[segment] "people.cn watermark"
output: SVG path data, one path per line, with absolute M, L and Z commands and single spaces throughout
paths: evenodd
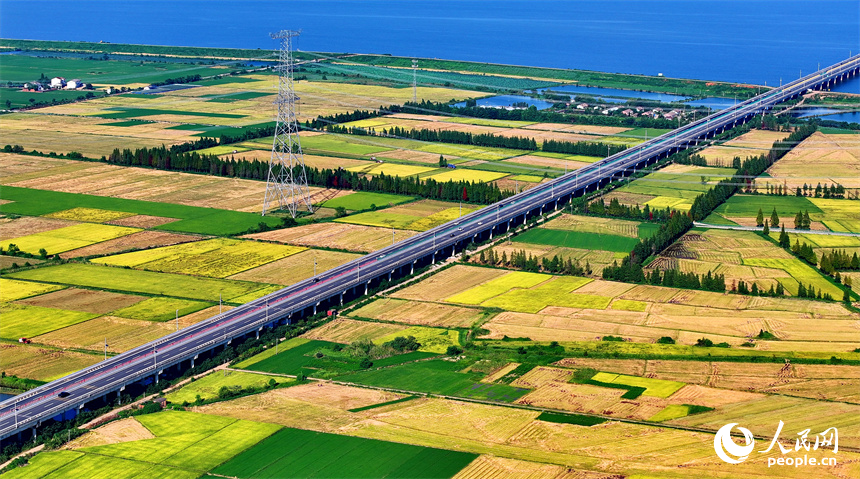
M 834 427 L 829 428 L 820 433 L 814 435 L 814 443 L 809 435 L 812 430 L 806 429 L 797 433 L 794 447 L 786 447 L 778 441 L 779 437 L 784 425 L 783 421 L 780 421 L 769 447 L 757 452 L 762 453 L 768 453 L 776 446 L 784 457 L 776 457 L 772 456 L 767 458 L 768 468 L 775 465 L 782 466 L 831 466 L 836 465 L 836 457 L 815 458 L 817 457 L 808 457 L 805 453 L 802 457 L 797 454 L 803 451 L 813 451 L 831 447 L 834 454 L 838 452 L 838 430 Z M 720 428 L 714 436 L 714 448 L 718 457 L 725 462 L 731 464 L 739 464 L 748 459 L 755 448 L 755 439 L 750 430 L 740 426 L 736 428 L 744 436 L 744 444 L 737 444 L 732 437 L 732 429 L 739 423 L 729 423 Z

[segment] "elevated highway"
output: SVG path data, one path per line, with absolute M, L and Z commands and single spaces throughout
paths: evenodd
M 126 386 L 144 381 L 157 381 L 164 373 L 192 366 L 201 355 L 230 344 L 233 339 L 259 333 L 264 327 L 316 313 L 317 309 L 332 306 L 367 293 L 368 289 L 382 280 L 411 274 L 414 270 L 460 251 L 471 242 L 483 241 L 526 222 L 528 218 L 557 208 L 615 179 L 627 176 L 673 154 L 769 111 L 780 103 L 796 98 L 811 90 L 828 89 L 839 82 L 857 76 L 860 71 L 860 55 L 858 55 L 692 123 L 497 203 L 291 286 L 206 320 L 0 403 L 0 440 L 29 439 L 45 421 L 71 416 L 91 403 L 117 397 Z

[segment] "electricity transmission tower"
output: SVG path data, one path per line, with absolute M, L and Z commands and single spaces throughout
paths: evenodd
M 292 38 L 298 36 L 300 32 L 287 30 L 271 34 L 272 39 L 280 40 L 279 63 L 277 68 L 279 80 L 278 97 L 276 101 L 277 109 L 276 127 L 262 213 L 264 215 L 276 202 L 278 208 L 288 210 L 294 219 L 303 203 L 309 211 L 313 211 L 309 196 L 306 174 L 298 132 L 298 127 L 295 108 L 297 99 L 293 86 Z
M 417 102 L 417 69 L 418 61 L 413 59 L 412 61 L 413 73 L 413 102 Z

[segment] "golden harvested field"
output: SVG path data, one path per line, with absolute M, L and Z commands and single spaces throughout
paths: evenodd
M 563 466 L 504 458 L 491 455 L 482 455 L 456 474 L 452 479 L 482 479 L 486 478 L 503 479 L 589 479 L 610 478 L 609 474 L 573 470 Z
M 195 241 L 205 238 L 200 236 L 173 233 L 154 230 L 145 230 L 122 237 L 61 253 L 60 257 L 64 259 L 114 254 L 132 250 L 143 249 L 173 245 Z
M 380 298 L 350 313 L 350 316 L 417 325 L 456 328 L 458 327 L 467 328 L 489 315 L 479 309 L 436 303 L 386 298 Z
M 43 381 L 51 381 L 94 364 L 102 360 L 101 356 L 68 351 L 60 351 L 32 345 L 12 344 L 0 344 L 0 355 L 3 359 L 2 369 L 6 374 Z
M 63 448 L 72 450 L 86 447 L 90 447 L 149 439 L 154 439 L 155 437 L 151 432 L 134 418 L 130 417 L 109 423 L 90 431 L 66 444 Z
M 127 294 L 123 294 L 104 291 L 77 289 L 79 288 L 67 288 L 62 290 L 23 300 L 16 301 L 22 304 L 93 313 L 98 314 L 105 314 L 111 311 L 130 306 L 146 299 L 145 297 Z M 0 284 L 6 281 L 12 281 L 0 279 Z
M 108 345 L 108 351 L 114 353 L 120 353 L 159 338 L 175 331 L 177 327 L 173 321 L 162 323 L 151 321 L 136 320 L 110 316 L 102 316 L 97 318 L 32 338 L 34 342 L 59 348 L 73 348 L 99 352 L 103 351 L 105 339 Z M 183 327 L 188 325 L 179 324 Z
M 45 284 L 4 278 L 0 278 L 0 302 L 8 302 L 39 295 L 49 292 L 58 290 L 63 288 L 63 286 Z M 24 260 L 19 259 L 22 265 Z
M 698 153 L 705 158 L 710 166 L 725 166 L 730 167 L 735 156 L 739 156 L 742 160 L 752 156 L 758 156 L 767 152 L 772 146 L 774 142 L 782 139 L 788 135 L 788 133 L 762 130 L 753 130 L 718 146 L 711 146 Z
M 6 218 L 0 219 L 0 239 L 5 239 L 14 238 L 47 232 L 61 228 L 78 224 L 77 222 L 39 217 L 34 217 L 25 216 L 14 219 Z
M 285 285 L 293 284 L 313 276 L 314 268 L 315 260 L 317 275 L 362 256 L 356 254 L 333 251 L 306 250 L 269 263 L 228 277 L 230 279 Z
M 576 231 L 600 234 L 611 234 L 634 238 L 638 238 L 638 230 L 639 222 L 622 220 L 613 218 L 609 218 L 591 217 L 567 214 L 563 214 L 548 222 L 543 223 L 540 227 L 559 230 L 570 231 Z
M 415 284 L 394 293 L 390 296 L 397 298 L 430 301 L 440 301 L 452 295 L 466 290 L 507 274 L 507 271 L 486 268 L 482 268 L 460 265 L 456 265 L 437 274 L 431 276 Z
M 403 326 L 389 324 L 354 320 L 343 318 L 338 318 L 304 334 L 303 337 L 310 339 L 320 340 L 347 344 L 361 340 L 369 340 L 373 341 L 390 334 L 405 330 L 407 328 Z
M 568 358 L 554 363 L 559 366 L 573 369 L 586 368 L 689 383 L 672 397 L 673 401 L 680 398 L 682 393 L 686 403 L 708 405 L 700 402 L 705 400 L 716 402 L 720 401 L 720 394 L 734 402 L 738 398 L 742 400 L 760 398 L 760 395 L 749 396 L 749 394 L 773 393 L 814 399 L 847 402 L 860 404 L 860 393 L 855 386 L 860 376 L 860 367 L 837 365 L 807 365 L 772 363 L 763 364 L 691 361 L 598 359 L 580 358 Z
M 297 227 L 247 235 L 243 237 L 311 247 L 329 248 L 360 252 L 370 252 L 383 248 L 392 244 L 392 229 L 341 223 L 316 223 Z M 403 230 L 396 232 L 400 240 L 413 236 L 414 232 Z
M 271 422 L 287 426 L 425 446 L 458 450 L 523 461 L 536 461 L 575 469 L 576 473 L 565 478 L 615 478 L 618 474 L 649 478 L 709 477 L 730 472 L 722 477 L 758 479 L 768 474 L 766 462 L 774 453 L 760 455 L 730 468 L 714 457 L 713 435 L 644 425 L 609 422 L 590 427 L 535 421 L 536 412 L 438 399 L 422 399 L 357 413 L 347 413 L 339 408 L 283 396 L 296 388 L 287 388 L 225 402 L 194 408 L 195 411 L 230 417 Z M 827 473 L 838 472 L 845 478 L 860 471 L 860 466 L 851 461 L 845 470 L 845 462 L 860 457 L 854 453 L 840 451 L 842 469 L 827 469 Z M 785 477 L 808 478 L 807 471 L 790 468 L 785 471 Z M 599 474 L 590 477 L 586 472 Z
M 154 271 L 188 274 L 222 278 L 301 252 L 304 248 L 275 244 L 219 238 L 122 254 L 97 259 L 92 262 L 116 266 L 125 266 Z
M 860 146 L 855 135 L 839 135 L 816 132 L 794 148 L 767 170 L 773 181 L 768 178 L 760 178 L 757 182 L 758 187 L 764 187 L 768 182 L 789 187 L 792 192 L 798 187 L 808 184 L 813 186 L 819 184 L 840 184 L 847 188 L 860 188 Z
M 20 266 L 24 266 L 28 262 L 32 265 L 39 264 L 43 262 L 42 260 L 30 258 L 21 258 L 13 256 L 4 256 L 0 256 L 0 269 L 4 269 L 13 267 L 15 265 Z
M 509 373 L 515 370 L 521 363 L 508 363 L 503 366 L 497 369 L 489 374 L 481 380 L 481 382 L 488 383 L 492 383 L 502 378 Z
M 108 221 L 107 224 L 122 226 L 126 226 L 142 228 L 151 228 L 176 221 L 179 219 L 148 215 L 133 215 L 127 217 L 118 219 L 116 220 Z
M 594 135 L 613 135 L 630 129 L 622 127 L 614 127 L 610 126 L 570 124 L 548 123 L 535 123 L 535 124 L 524 126 L 521 128 L 532 130 L 556 131 Z
M 261 212 L 266 182 L 159 170 L 92 163 L 0 153 L 0 160 L 14 162 L 14 170 L 2 177 L 2 184 L 6 185 L 66 192 L 189 205 L 249 212 Z M 320 193 L 324 189 L 312 187 L 308 189 L 312 196 Z
M 286 389 L 283 397 L 292 398 L 324 406 L 334 407 L 345 411 L 391 401 L 405 397 L 404 395 L 391 392 L 340 385 L 327 382 L 319 382 L 296 386 Z
M 530 389 L 536 389 L 551 383 L 568 383 L 572 376 L 574 371 L 570 369 L 564 369 L 555 367 L 539 366 L 532 369 L 522 376 L 511 382 L 511 386 Z
M 395 206 L 382 210 L 360 213 L 337 219 L 334 222 L 339 222 L 362 225 L 395 228 L 401 230 L 425 231 L 477 210 L 477 207 L 467 205 L 461 208 L 457 203 L 453 203 L 433 200 L 421 200 Z

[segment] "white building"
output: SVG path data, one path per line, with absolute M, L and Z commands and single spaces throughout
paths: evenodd
M 55 77 L 51 79 L 50 87 L 53 88 L 63 88 L 66 84 L 65 78 L 61 77 Z
M 83 82 L 79 79 L 73 79 L 66 83 L 66 87 L 64 88 L 71 90 L 83 87 Z

